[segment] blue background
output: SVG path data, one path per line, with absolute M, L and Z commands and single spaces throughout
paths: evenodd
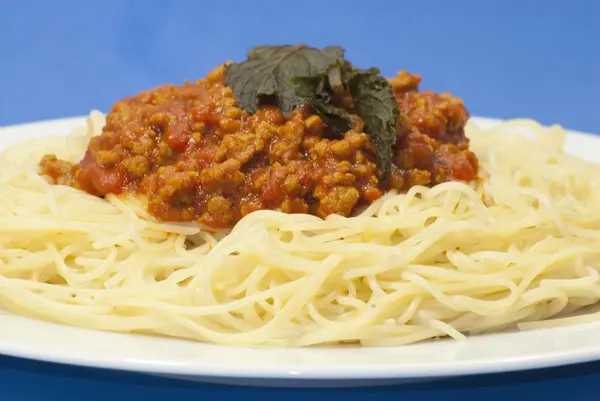
M 134 0 L 130 1 L 0 0 L 0 125 L 85 114 L 94 107 L 106 111 L 115 100 L 153 86 L 201 77 L 212 67 L 228 59 L 241 60 L 247 48 L 257 44 L 306 43 L 316 46 L 339 44 L 347 48 L 347 55 L 357 66 L 377 66 L 388 76 L 403 68 L 423 75 L 423 88 L 451 92 L 463 98 L 472 114 L 502 118 L 531 117 L 546 123 L 559 123 L 569 128 L 600 133 L 600 44 L 600 2 L 589 0 L 478 0 L 266 1 L 183 1 Z M 434 385 L 416 385 L 383 389 L 300 391 L 237 388 L 180 383 L 135 375 L 56 366 L 0 357 L 0 400 L 155 400 L 180 397 L 216 397 L 273 400 L 302 400 L 341 397 L 348 401 L 385 396 L 424 400 L 469 400 L 544 399 L 597 400 L 595 383 L 600 380 L 600 365 L 594 364 L 547 371 L 456 380 Z

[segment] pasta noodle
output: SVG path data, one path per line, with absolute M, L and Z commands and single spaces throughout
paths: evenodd
M 484 132 L 471 123 L 466 130 L 481 166 L 481 183 L 446 182 L 431 188 L 416 186 L 404 194 L 389 193 L 354 217 L 330 216 L 325 220 L 309 215 L 259 211 L 244 217 L 230 232 L 209 230 L 195 223 L 158 223 L 145 211 L 143 201 L 129 196 L 98 198 L 69 187 L 52 185 L 37 172 L 37 162 L 47 152 L 72 162 L 80 159 L 91 136 L 99 134 L 104 123 L 103 114 L 93 111 L 85 129 L 78 130 L 67 138 L 37 139 L 6 149 L 0 159 L 0 302 L 6 309 L 33 317 L 93 329 L 171 336 L 228 345 L 310 346 L 319 344 L 356 343 L 366 346 L 399 345 L 440 337 L 463 339 L 467 335 L 521 325 L 522 329 L 556 324 L 562 320 L 546 320 L 600 301 L 600 167 L 563 153 L 564 131 L 559 127 L 544 128 L 530 120 L 511 121 Z

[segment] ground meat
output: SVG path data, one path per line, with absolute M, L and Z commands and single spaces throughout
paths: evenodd
M 214 70 L 203 80 L 178 86 L 165 85 L 117 102 L 110 111 L 102 135 L 92 138 L 82 161 L 74 166 L 49 155 L 41 160 L 41 171 L 61 184 L 70 185 L 96 195 L 111 193 L 135 192 L 148 199 L 148 211 L 160 220 L 175 221 L 199 221 L 213 227 L 229 227 L 247 214 L 260 209 L 278 209 L 287 213 L 309 213 L 324 217 L 331 214 L 350 215 L 357 205 L 370 204 L 391 188 L 404 189 L 414 185 L 431 185 L 449 180 L 471 181 L 477 177 L 477 160 L 469 150 L 463 127 L 469 116 L 461 101 L 449 95 L 417 91 L 421 78 L 403 71 L 390 81 L 401 112 L 390 180 L 381 180 L 376 151 L 368 135 L 362 132 L 363 123 L 355 116 L 354 128 L 339 139 L 329 139 L 322 119 L 307 107 L 298 108 L 285 116 L 276 107 L 262 106 L 252 116 L 239 108 L 230 88 L 224 85 L 225 65 Z
M 431 137 L 443 143 L 449 143 L 458 144 L 463 143 L 465 139 L 463 127 L 469 118 L 469 115 L 464 107 L 462 100 L 446 93 L 440 94 L 430 91 L 425 91 L 421 92 L 407 92 L 399 101 L 400 108 L 405 111 L 411 123 L 418 131 Z
M 399 107 L 409 124 L 398 138 L 395 148 L 395 161 L 392 171 L 391 186 L 398 189 L 406 189 L 416 185 L 432 185 L 454 180 L 471 181 L 477 177 L 478 169 L 478 161 L 474 154 L 468 150 L 468 140 L 465 136 L 464 128 L 469 116 L 462 100 L 447 93 L 438 94 L 431 91 L 418 92 L 421 77 L 403 71 L 390 80 Z
M 42 167 L 45 174 L 55 179 L 57 184 L 71 186 L 74 184 L 74 174 L 78 167 L 66 161 L 59 160 L 55 155 L 47 155 L 42 158 L 40 163 Z
M 398 97 L 408 92 L 413 92 L 418 90 L 422 78 L 418 75 L 409 73 L 410 72 L 404 71 L 398 72 L 396 77 L 389 79 L 389 81 L 393 89 L 395 96 Z

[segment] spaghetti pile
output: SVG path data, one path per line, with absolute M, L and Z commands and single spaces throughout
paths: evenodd
M 67 138 L 39 139 L 4 150 L 0 160 L 0 303 L 7 309 L 22 314 L 75 326 L 112 331 L 156 334 L 228 345 L 308 346 L 356 341 L 365 346 L 398 345 L 444 336 L 462 339 L 467 334 L 502 329 L 520 323 L 529 325 L 600 301 L 600 167 L 562 153 L 565 132 L 558 126 L 546 129 L 529 120 L 510 121 L 484 133 L 473 124 L 466 127 L 472 148 L 480 161 L 482 181 L 477 185 L 451 181 L 430 188 L 418 186 L 403 194 L 389 193 L 352 218 L 331 215 L 325 220 L 309 215 L 262 211 L 248 214 L 230 231 L 210 231 L 195 223 L 158 223 L 147 213 L 143 201 L 132 196 L 99 198 L 69 187 L 54 185 L 38 174 L 38 160 L 48 152 L 75 163 L 81 159 L 91 136 L 100 134 L 104 121 L 103 114 L 93 112 L 86 127 Z

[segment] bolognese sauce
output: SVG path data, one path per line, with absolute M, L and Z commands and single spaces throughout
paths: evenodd
M 95 195 L 134 193 L 146 198 L 149 212 L 161 221 L 199 221 L 211 227 L 231 227 L 244 216 L 256 210 L 271 209 L 289 213 L 308 213 L 323 217 L 333 214 L 349 216 L 357 206 L 370 204 L 390 189 L 405 190 L 415 185 L 433 185 L 452 180 L 471 181 L 477 179 L 478 165 L 476 157 L 469 149 L 464 127 L 469 115 L 461 100 L 451 95 L 419 90 L 420 77 L 403 71 L 390 81 L 400 112 L 390 178 L 381 177 L 376 151 L 359 117 L 353 115 L 353 127 L 340 138 L 334 139 L 327 135 L 328 126 L 309 106 L 298 107 L 285 115 L 276 106 L 263 105 L 252 115 L 239 107 L 231 89 L 223 83 L 227 66 L 223 65 L 210 72 L 204 80 L 178 86 L 165 85 L 119 101 L 111 109 L 101 135 L 92 138 L 83 159 L 74 165 L 47 154 L 41 161 L 41 172 L 53 178 L 58 184 L 69 185 Z

